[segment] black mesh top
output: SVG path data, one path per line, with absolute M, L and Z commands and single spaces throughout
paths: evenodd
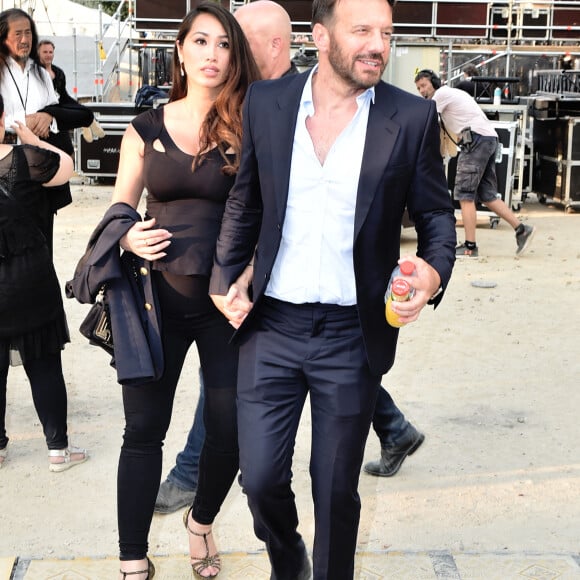
M 197 169 L 192 171 L 194 157 L 180 150 L 169 135 L 163 123 L 163 108 L 149 110 L 135 118 L 132 124 L 145 143 L 145 169 L 144 180 L 147 191 L 147 213 L 149 217 L 155 217 L 159 226 L 174 233 L 166 257 L 154 263 L 153 268 L 183 275 L 210 275 L 215 248 L 227 197 L 236 177 L 222 173 L 224 162 L 216 148 L 211 150 Z M 153 145 L 157 139 L 165 151 L 158 151 Z

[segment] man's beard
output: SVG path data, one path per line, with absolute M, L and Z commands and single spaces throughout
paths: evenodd
M 21 64 L 25 63 L 28 61 L 30 54 L 30 49 L 26 48 L 27 49 L 22 49 L 18 54 L 14 55 L 13 54 L 13 59 L 17 62 Z
M 365 55 L 358 54 L 350 61 L 343 53 L 339 45 L 331 34 L 328 58 L 331 65 L 335 72 L 354 89 L 367 89 L 377 85 L 381 78 L 386 67 L 387 63 L 383 61 L 383 56 L 377 53 Z M 365 57 L 373 60 L 377 60 L 382 63 L 379 69 L 377 69 L 377 75 L 360 75 L 355 72 L 355 64 L 357 60 L 364 60 Z

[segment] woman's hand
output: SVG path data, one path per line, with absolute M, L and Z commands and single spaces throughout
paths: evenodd
M 120 240 L 120 247 L 127 250 L 144 259 L 151 261 L 157 260 L 166 256 L 167 254 L 164 250 L 170 245 L 172 234 L 168 231 L 164 229 L 155 228 L 156 222 L 155 217 L 141 222 L 136 222 Z
M 52 123 L 53 117 L 49 114 L 45 112 L 37 112 L 30 114 L 26 115 L 26 123 L 33 133 L 40 137 L 45 138 L 49 136 L 50 131 L 50 127 Z
M 39 137 L 29 128 L 23 123 L 20 121 L 16 120 L 12 126 L 12 127 L 19 138 L 21 143 L 36 146 L 42 146 L 42 143 Z
M 253 274 L 253 265 L 248 265 L 244 271 L 234 283 L 230 287 L 226 296 L 218 295 L 210 295 L 210 297 L 220 312 L 227 318 L 229 322 L 235 329 L 239 328 L 253 307 L 253 303 L 249 299 L 249 286 L 252 280 Z

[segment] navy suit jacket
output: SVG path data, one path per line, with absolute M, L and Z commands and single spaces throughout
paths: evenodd
M 375 103 L 371 104 L 356 202 L 353 247 L 358 312 L 370 368 L 375 374 L 384 374 L 393 364 L 398 331 L 387 324 L 384 312 L 384 296 L 390 275 L 399 258 L 402 217 L 406 206 L 415 225 L 418 237 L 418 254 L 438 271 L 444 288 L 448 284 L 455 258 L 456 237 L 454 211 L 448 190 L 439 149 L 439 131 L 435 104 L 380 81 L 376 88 Z M 295 125 L 302 92 L 309 72 L 272 81 L 263 81 L 252 84 L 245 100 L 242 154 L 238 175 L 227 202 L 217 246 L 210 287 L 210 294 L 224 295 L 249 262 L 255 249 L 253 288 L 254 308 L 241 326 L 238 334 L 249 328 L 260 307 L 280 244 L 286 209 Z

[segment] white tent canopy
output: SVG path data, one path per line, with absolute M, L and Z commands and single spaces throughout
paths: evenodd
M 40 39 L 50 39 L 55 45 L 55 64 L 63 69 L 67 77 L 67 88 L 70 94 L 81 98 L 95 96 L 95 81 L 100 64 L 98 42 L 101 38 L 105 51 L 109 51 L 117 39 L 118 33 L 117 25 L 110 16 L 99 10 L 78 4 L 70 0 L 0 0 L 0 9 L 19 8 L 31 15 L 35 22 Z M 100 32 L 104 28 L 104 35 Z M 113 59 L 117 56 L 112 54 Z M 112 63 L 108 68 L 112 68 Z
M 69 0 L 0 0 L 0 6 L 2 10 L 15 7 L 23 10 L 34 18 L 40 36 L 71 36 L 76 29 L 76 34 L 82 36 L 93 36 L 99 34 L 99 19 L 98 2 L 94 3 L 96 7 L 90 8 Z M 111 17 L 104 13 L 102 13 L 102 22 L 105 26 L 111 22 Z

